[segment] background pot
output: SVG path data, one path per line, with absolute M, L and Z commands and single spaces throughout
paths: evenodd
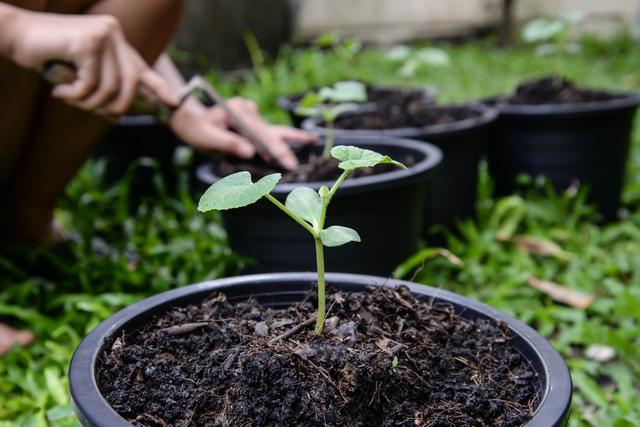
M 383 130 L 357 130 L 335 129 L 335 134 L 340 137 L 355 137 L 375 135 L 400 138 L 408 138 L 426 141 L 437 146 L 443 153 L 443 163 L 434 174 L 425 190 L 425 205 L 424 234 L 431 243 L 442 244 L 441 240 L 428 232 L 435 224 L 451 228 L 457 221 L 474 215 L 477 192 L 479 162 L 485 152 L 491 126 L 497 117 L 497 110 L 480 104 L 469 104 L 462 106 L 478 113 L 476 117 L 450 123 L 427 126 L 420 128 L 403 128 Z M 303 121 L 303 128 L 325 135 L 327 130 L 322 127 L 320 119 L 313 118 Z
M 516 178 L 520 174 L 527 174 L 535 177 L 544 174 L 558 191 L 564 191 L 576 181 L 589 186 L 588 199 L 597 205 L 601 213 L 608 219 L 613 219 L 619 209 L 634 114 L 640 98 L 630 93 L 628 97 L 604 101 L 570 104 L 546 105 L 499 105 L 500 115 L 491 138 L 488 154 L 490 172 L 495 182 L 495 192 L 500 195 L 508 194 L 517 190 Z
M 368 98 L 372 98 L 372 91 L 377 92 L 376 97 L 383 97 L 399 92 L 405 96 L 423 100 L 427 104 L 435 104 L 437 95 L 437 91 L 433 88 L 429 87 L 408 87 L 381 85 L 367 85 Z M 292 122 L 295 127 L 301 127 L 303 122 L 307 116 L 300 116 L 295 111 L 300 101 L 308 91 L 293 95 L 278 97 L 277 104 L 280 108 L 288 113 Z M 363 108 L 367 110 L 376 108 L 376 102 L 369 102 L 363 103 Z M 309 89 L 310 90 L 317 90 L 317 88 Z
M 325 253 L 326 267 L 329 271 L 390 275 L 395 267 L 416 251 L 423 218 L 423 194 L 429 172 L 441 161 L 441 153 L 436 147 L 416 141 L 387 138 L 336 138 L 336 144 L 351 145 L 374 150 L 400 160 L 409 155 L 413 157 L 415 164 L 407 170 L 398 169 L 387 173 L 351 179 L 344 182 L 334 197 L 327 214 L 327 225 L 341 225 L 357 229 L 363 242 L 327 249 Z M 315 254 L 313 240 L 307 232 L 267 201 L 261 200 L 255 204 L 235 210 L 223 211 L 222 214 L 230 245 L 235 252 L 252 258 L 256 261 L 246 269 L 251 272 L 294 271 L 306 271 L 315 270 Z M 295 188 L 302 185 L 318 190 L 322 185 L 331 186 L 332 182 L 316 182 L 302 184 L 279 184 L 271 194 L 283 202 L 288 194 Z M 205 164 L 197 169 L 198 179 L 208 186 L 220 178 L 212 172 L 213 164 Z M 322 142 L 316 146 L 320 152 Z
M 179 149 L 184 149 L 191 152 L 171 131 L 167 126 L 161 124 L 153 116 L 123 116 L 116 125 L 112 127 L 94 153 L 93 157 L 97 159 L 103 159 L 107 161 L 104 180 L 107 185 L 113 185 L 132 172 L 130 191 L 133 199 L 156 194 L 154 181 L 160 175 L 171 193 L 175 189 L 178 178 L 178 170 L 185 167 L 191 178 L 195 172 L 193 159 L 179 160 L 177 154 Z M 135 170 L 130 170 L 134 165 L 138 165 Z
M 312 273 L 280 273 L 229 278 L 202 283 L 159 294 L 119 311 L 96 327 L 81 343 L 74 355 L 69 372 L 69 387 L 74 410 L 83 425 L 95 427 L 122 427 L 130 425 L 111 408 L 100 393 L 96 380 L 101 355 L 110 348 L 115 339 L 136 329 L 172 307 L 199 303 L 213 292 L 224 291 L 230 301 L 241 301 L 252 297 L 265 306 L 285 307 L 302 300 L 305 292 L 309 290 L 317 277 Z M 569 417 L 572 387 L 569 372 L 562 358 L 545 339 L 532 329 L 517 320 L 483 304 L 444 290 L 401 281 L 393 281 L 394 285 L 407 285 L 420 299 L 429 299 L 452 304 L 460 316 L 467 319 L 479 317 L 505 322 L 514 336 L 513 345 L 531 364 L 540 379 L 541 391 L 541 402 L 526 427 L 553 427 L 565 425 Z M 388 279 L 378 277 L 329 273 L 326 278 L 330 285 L 345 291 L 361 291 L 373 286 L 382 286 L 388 284 Z

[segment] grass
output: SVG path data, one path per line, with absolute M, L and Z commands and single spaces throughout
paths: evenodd
M 636 125 L 625 193 L 624 220 L 601 226 L 593 209 L 583 202 L 583 193 L 491 199 L 491 182 L 483 169 L 478 219 L 461 224 L 458 233 L 448 236 L 449 249 L 463 264 L 425 252 L 416 262 L 415 280 L 466 294 L 510 313 L 533 326 L 550 339 L 569 364 L 576 385 L 571 426 L 640 426 L 640 356 L 640 311 L 636 308 L 640 297 L 640 129 Z M 149 294 L 235 272 L 241 260 L 229 251 L 219 221 L 207 222 L 197 213 L 183 170 L 178 197 L 168 194 L 159 183 L 156 196 L 137 205 L 129 202 L 127 181 L 111 188 L 100 184 L 101 163 L 87 165 L 69 187 L 57 215 L 60 221 L 75 232 L 75 243 L 53 251 L 22 253 L 0 259 L 0 314 L 17 326 L 33 329 L 40 339 L 31 347 L 16 350 L 0 360 L 0 425 L 76 425 L 67 397 L 66 370 L 74 348 L 87 331 L 116 310 Z M 217 72 L 208 76 L 227 95 L 239 94 L 255 99 L 269 118 L 283 123 L 288 118 L 275 108 L 276 97 L 346 78 L 393 84 L 426 84 L 437 88 L 443 101 L 460 102 L 511 90 L 521 79 L 559 71 L 583 84 L 607 88 L 636 89 L 640 83 L 640 50 L 627 37 L 608 43 L 586 39 L 582 55 L 537 57 L 528 46 L 498 51 L 489 41 L 460 46 L 441 46 L 451 55 L 449 67 L 424 66 L 411 79 L 397 75 L 398 64 L 390 63 L 379 50 L 367 48 L 356 54 L 346 49 L 289 49 L 276 59 L 267 62 L 254 52 L 256 70 L 225 79 Z M 588 309 L 579 309 L 558 304 L 527 284 L 530 277 L 554 281 L 571 289 L 594 293 L 598 298 Z M 517 250 L 509 238 L 516 233 L 556 244 L 562 249 L 561 256 L 541 256 Z M 585 351 L 594 343 L 613 347 L 617 357 L 603 364 L 585 357 Z

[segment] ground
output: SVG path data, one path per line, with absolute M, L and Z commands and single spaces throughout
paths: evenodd
M 510 313 L 537 328 L 562 353 L 570 367 L 575 386 L 571 426 L 640 426 L 640 364 L 637 349 L 640 343 L 640 209 L 640 128 L 636 125 L 625 193 L 625 208 L 620 221 L 600 226 L 592 209 L 582 201 L 581 195 L 566 194 L 544 198 L 534 195 L 492 200 L 486 170 L 482 174 L 478 220 L 461 224 L 459 237 L 450 236 L 449 249 L 462 263 L 424 251 L 415 280 L 466 294 Z M 40 340 L 29 348 L 15 350 L 0 361 L 0 425 L 76 425 L 67 396 L 66 370 L 75 346 L 92 327 L 118 309 L 145 296 L 178 286 L 232 274 L 243 261 L 229 251 L 218 217 L 199 214 L 183 180 L 180 196 L 171 196 L 159 185 L 156 196 L 138 206 L 128 203 L 126 181 L 117 187 L 104 187 L 100 182 L 101 164 L 89 163 L 69 187 L 58 213 L 58 220 L 74 233 L 76 243 L 53 251 L 34 252 L 0 259 L 0 316 L 36 333 Z M 272 120 L 283 122 L 288 118 L 274 106 L 278 96 L 343 79 L 357 78 L 380 83 L 427 84 L 437 88 L 442 101 L 465 101 L 510 90 L 522 79 L 558 71 L 588 86 L 623 89 L 640 89 L 640 49 L 626 36 L 607 43 L 585 39 L 582 54 L 539 57 L 530 46 L 498 51 L 490 41 L 458 46 L 441 46 L 450 56 L 450 65 L 419 67 L 411 77 L 401 77 L 397 72 L 402 65 L 388 60 L 380 50 L 366 48 L 358 53 L 342 45 L 326 49 L 287 50 L 275 61 L 264 61 L 254 52 L 255 72 L 236 74 L 222 82 L 218 72 L 209 76 L 227 96 L 236 93 L 255 99 Z M 555 302 L 527 284 L 531 277 L 553 281 L 566 287 L 596 295 L 596 301 L 586 309 L 573 308 Z M 515 249 L 513 234 L 533 236 L 548 249 L 551 241 L 561 250 L 547 250 L 546 257 Z M 616 350 L 613 360 L 599 363 L 585 356 L 588 348 L 596 343 Z

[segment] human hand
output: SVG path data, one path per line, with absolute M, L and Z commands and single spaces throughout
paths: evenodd
M 167 105 L 175 105 L 179 102 L 178 96 L 161 77 L 150 68 L 132 46 L 128 43 L 117 19 L 108 15 L 66 15 L 21 11 L 11 23 L 14 29 L 11 33 L 12 59 L 21 66 L 40 71 L 47 61 L 58 60 L 74 64 L 76 71 L 76 77 L 72 82 L 55 85 L 52 95 L 85 110 L 95 110 L 110 116 L 118 116 L 125 113 L 137 91 L 138 85 L 143 86 L 154 96 Z
M 188 99 L 173 115 L 169 124 L 176 135 L 186 143 L 197 149 L 205 151 L 219 151 L 229 153 L 241 158 L 252 158 L 256 152 L 255 146 L 245 137 L 233 131 L 233 121 L 219 105 L 207 109 L 194 99 Z M 256 133 L 263 136 L 264 141 L 283 166 L 288 169 L 295 169 L 298 165 L 298 160 L 286 141 L 294 141 L 304 143 L 312 143 L 318 138 L 314 135 L 292 127 L 272 125 L 266 122 L 260 115 L 255 104 L 251 101 L 236 97 L 226 101 L 229 108 L 244 121 L 251 126 Z

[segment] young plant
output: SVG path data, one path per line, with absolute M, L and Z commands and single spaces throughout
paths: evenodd
M 320 117 L 324 121 L 327 128 L 327 135 L 323 152 L 323 157 L 329 158 L 334 142 L 334 122 L 339 115 L 358 108 L 358 103 L 366 102 L 367 98 L 366 87 L 363 83 L 353 81 L 336 82 L 333 87 L 324 87 L 316 92 L 310 92 L 300 101 L 298 107 L 294 110 L 298 114 L 307 117 Z
M 438 48 L 428 47 L 417 49 L 413 49 L 405 45 L 398 45 L 393 47 L 386 53 L 385 57 L 391 62 L 402 64 L 397 72 L 398 76 L 406 78 L 412 78 L 419 70 L 430 67 L 446 67 L 450 65 L 451 61 L 449 54 L 444 50 Z
M 313 238 L 315 247 L 318 281 L 318 309 L 315 330 L 318 335 L 322 333 L 325 317 L 325 268 L 323 247 L 337 247 L 353 241 L 360 242 L 360 237 L 356 231 L 347 227 L 335 225 L 325 228 L 325 222 L 328 205 L 341 184 L 355 169 L 371 167 L 380 164 L 391 164 L 405 169 L 403 164 L 376 152 L 351 146 L 337 146 L 331 149 L 331 156 L 340 161 L 338 167 L 344 171 L 330 188 L 323 186 L 317 192 L 307 187 L 298 187 L 288 194 L 284 205 L 270 194 L 282 177 L 279 173 L 268 175 L 253 183 L 249 172 L 239 172 L 223 178 L 212 185 L 202 196 L 197 209 L 202 212 L 213 210 L 225 210 L 238 208 L 252 204 L 264 197 L 308 231 Z
M 579 44 L 570 42 L 570 36 L 574 29 L 584 18 L 584 12 L 578 11 L 568 13 L 551 18 L 536 18 L 526 23 L 522 31 L 522 37 L 525 42 L 533 44 L 538 44 L 536 48 L 536 53 L 541 56 L 556 54 L 575 54 L 580 53 L 581 47 Z

